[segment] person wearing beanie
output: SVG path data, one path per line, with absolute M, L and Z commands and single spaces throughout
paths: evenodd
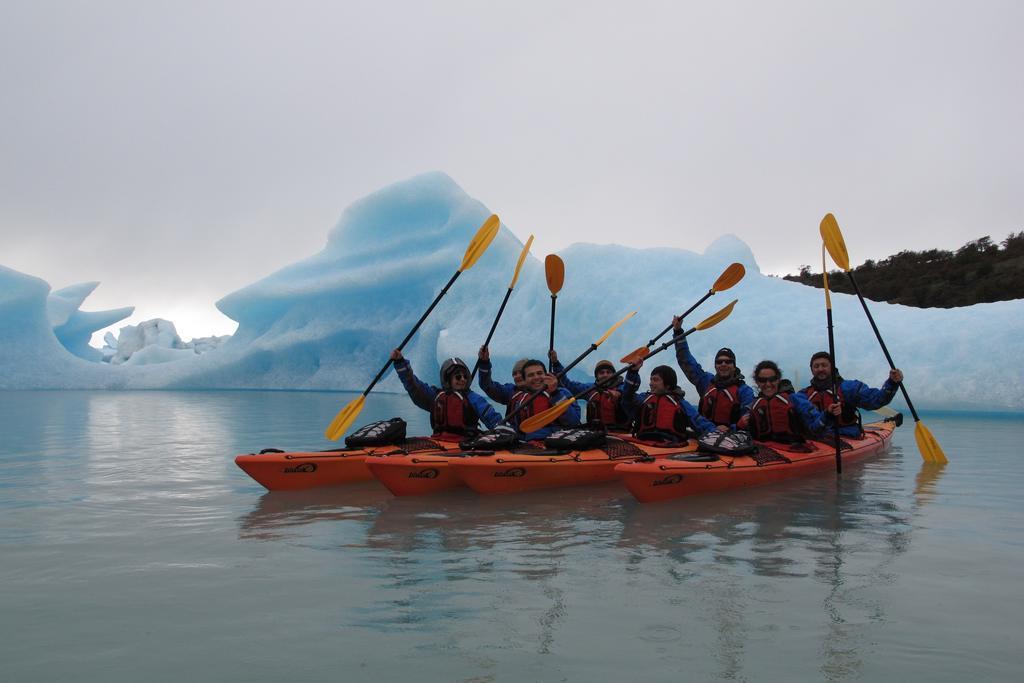
M 780 387 L 784 382 L 780 368 L 773 360 L 763 360 L 756 365 L 753 374 L 760 391 L 747 414 L 740 418 L 738 428 L 750 431 L 752 437 L 759 440 L 783 443 L 802 443 L 808 438 L 822 435 L 838 414 L 838 405 L 823 413 L 813 406 L 805 395 L 784 390 Z
M 724 432 L 735 429 L 740 418 L 748 412 L 754 400 L 754 391 L 745 383 L 743 374 L 736 365 L 736 354 L 729 348 L 722 348 L 715 354 L 714 363 L 715 373 L 705 371 L 690 351 L 687 340 L 683 337 L 675 342 L 676 357 L 679 365 L 687 379 L 696 389 L 700 398 L 697 410 L 705 417 L 716 424 L 717 429 Z M 682 319 L 677 316 L 673 318 L 674 335 L 678 335 L 682 330 Z
M 863 434 L 861 415 L 858 409 L 874 410 L 890 403 L 894 397 L 903 378 L 903 373 L 898 369 L 890 370 L 889 376 L 880 389 L 873 388 L 858 380 L 844 380 L 835 368 L 838 395 L 833 394 L 832 374 L 833 370 L 832 356 L 826 351 L 820 351 L 812 355 L 810 362 L 811 384 L 801 391 L 819 411 L 828 411 L 833 404 L 839 403 L 841 408 L 838 418 L 840 435 L 856 438 Z
M 655 367 L 650 374 L 650 392 L 637 394 L 641 382 L 639 372 L 643 360 L 631 365 L 626 374 L 621 401 L 633 419 L 633 433 L 639 438 L 647 440 L 674 443 L 685 443 L 694 431 L 698 436 L 715 429 L 716 425 L 698 413 L 695 407 L 685 400 L 683 390 L 678 386 L 676 373 L 672 368 L 662 365 Z
M 432 439 L 457 442 L 479 433 L 479 424 L 481 420 L 489 429 L 493 428 L 501 421 L 501 417 L 483 397 L 469 389 L 470 370 L 460 358 L 449 358 L 443 362 L 440 373 L 441 387 L 428 385 L 416 377 L 408 360 L 404 358 L 400 350 L 396 349 L 390 355 L 403 386 L 416 406 L 428 411 L 433 432 Z
M 603 425 L 608 432 L 628 432 L 630 428 L 630 419 L 625 408 L 621 404 L 621 398 L 623 385 L 621 380 L 611 380 L 616 371 L 613 363 L 609 360 L 599 360 L 594 369 L 595 382 L 577 382 L 561 374 L 565 370 L 558 359 L 556 351 L 549 351 L 552 372 L 560 376 L 559 383 L 573 395 L 580 395 L 586 406 L 586 423 L 590 425 Z
M 486 396 L 497 403 L 506 406 L 506 418 L 511 412 L 511 399 L 515 392 L 525 387 L 523 367 L 529 360 L 525 358 L 517 360 L 513 366 L 512 373 L 513 383 L 498 383 L 493 380 L 492 367 L 487 346 L 481 346 L 478 355 L 477 374 L 479 386 Z

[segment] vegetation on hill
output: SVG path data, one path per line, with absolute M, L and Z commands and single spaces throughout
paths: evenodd
M 969 242 L 954 252 L 935 249 L 919 252 L 906 250 L 879 261 L 869 260 L 853 269 L 862 294 L 868 299 L 925 308 L 934 307 L 948 308 L 991 302 L 1024 298 L 1024 231 L 1011 234 L 1000 243 L 993 243 L 989 235 Z M 784 279 L 822 288 L 822 273 L 813 273 L 810 266 L 803 265 L 797 275 L 785 275 Z M 829 286 L 835 292 L 854 293 L 850 280 L 842 271 L 829 271 Z

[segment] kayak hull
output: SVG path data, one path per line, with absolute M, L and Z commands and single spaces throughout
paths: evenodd
M 411 452 L 442 452 L 446 448 L 442 443 L 425 438 L 415 438 L 398 445 L 393 445 L 311 452 L 286 452 L 275 449 L 267 449 L 260 453 L 238 455 L 235 459 L 236 465 L 264 487 L 271 491 L 298 490 L 346 485 L 351 483 L 374 480 L 373 475 L 365 462 L 368 457 L 390 453 L 405 454 Z
M 440 453 L 406 454 L 370 456 L 366 458 L 366 465 L 373 476 L 395 496 L 410 496 L 432 494 L 465 486 L 450 466 L 450 461 L 456 458 Z
M 692 452 L 697 448 L 694 442 L 672 447 L 657 446 L 637 441 L 617 440 L 614 447 L 567 452 L 543 452 L 532 454 L 525 452 L 502 452 L 491 455 L 452 459 L 449 466 L 464 483 L 477 493 L 486 495 L 518 493 L 538 490 L 605 483 L 620 479 L 615 467 L 624 460 L 647 456 L 663 458 L 669 455 Z
M 767 456 L 760 457 L 761 465 L 753 456 L 723 456 L 711 462 L 667 459 L 645 463 L 636 462 L 616 464 L 615 470 L 631 494 L 643 503 L 663 501 L 682 497 L 763 485 L 835 469 L 835 447 L 821 443 L 808 441 L 809 452 L 801 452 L 791 445 L 769 442 L 760 444 Z M 842 450 L 843 464 L 852 464 L 879 453 L 890 443 L 894 427 L 893 423 L 875 423 L 865 426 L 865 436 L 860 439 L 843 438 L 852 448 Z

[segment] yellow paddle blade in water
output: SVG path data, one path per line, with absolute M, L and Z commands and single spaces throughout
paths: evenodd
M 489 246 L 497 234 L 500 228 L 500 219 L 496 214 L 492 214 L 482 225 L 472 239 L 466 250 L 461 264 L 458 270 L 462 273 L 472 267 Z
M 545 257 L 545 274 L 548 287 L 552 295 L 557 295 L 563 286 L 565 273 L 564 270 L 564 263 L 560 257 L 554 254 L 550 254 Z
M 595 347 L 600 346 L 615 330 L 632 317 L 636 315 L 636 311 L 633 311 L 616 323 L 605 332 L 603 336 L 598 339 L 594 344 Z
M 338 413 L 325 431 L 326 438 L 333 440 L 339 439 L 348 429 L 363 409 L 365 402 L 365 396 L 362 394 L 344 407 Z
M 524 433 L 528 433 L 533 432 L 544 427 L 559 417 L 574 403 L 576 399 L 570 398 L 561 401 L 552 407 L 527 419 L 520 423 L 519 430 Z
M 716 325 L 730 315 L 738 300 L 734 300 L 724 307 L 716 313 L 702 321 L 695 326 L 696 330 L 701 331 L 707 329 Z
M 534 241 L 534 235 L 531 234 L 524 246 L 518 259 L 513 278 L 509 286 L 509 289 L 513 289 L 519 276 L 521 269 Z
M 939 463 L 947 463 L 948 461 L 940 445 L 927 427 L 919 420 L 915 425 L 914 433 L 916 442 L 923 459 L 928 462 Z
M 846 272 L 850 271 L 848 251 L 844 240 L 835 217 L 829 212 L 822 220 L 820 224 L 820 233 L 825 246 L 834 262 L 838 265 L 840 269 Z
M 736 285 L 745 275 L 745 269 L 743 265 L 739 263 L 734 263 L 727 267 L 713 285 L 711 289 L 715 292 L 719 292 L 724 291 Z

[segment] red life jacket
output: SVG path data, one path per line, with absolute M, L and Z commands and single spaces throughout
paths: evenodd
M 823 413 L 827 413 L 829 407 L 835 403 L 836 398 L 831 389 L 819 390 L 812 385 L 805 388 L 801 391 L 817 409 Z M 838 425 L 842 427 L 854 425 L 859 427 L 861 423 L 859 411 L 843 398 L 841 387 L 837 385 L 838 398 L 842 403 L 842 410 L 838 420 Z
M 609 390 L 591 390 L 587 396 L 586 413 L 586 419 L 588 423 L 600 423 L 611 429 L 624 431 L 628 429 L 629 420 L 620 404 L 618 392 L 613 393 Z
M 517 424 L 530 417 L 546 410 L 552 406 L 549 394 L 545 391 L 540 393 L 530 404 L 521 411 L 517 413 L 516 422 Z M 512 396 L 509 402 L 510 413 L 516 411 L 520 406 L 524 402 L 532 395 L 532 391 L 517 390 Z
M 783 394 L 777 394 L 769 398 L 759 395 L 750 408 L 750 431 L 755 438 L 763 440 L 773 440 L 785 443 L 804 440 L 801 434 L 799 418 L 788 397 Z
M 724 388 L 720 388 L 712 384 L 701 398 L 698 407 L 699 413 L 717 425 L 733 425 L 740 419 L 740 401 L 738 393 L 738 384 L 732 384 Z
M 479 418 L 466 396 L 459 392 L 447 390 L 437 392 L 430 414 L 430 423 L 435 435 L 447 433 L 463 435 L 476 430 Z
M 685 440 L 687 436 L 687 428 L 692 427 L 689 418 L 681 407 L 678 399 L 670 394 L 656 394 L 650 393 L 639 408 L 636 420 L 635 429 L 636 434 L 655 431 L 671 434 Z

